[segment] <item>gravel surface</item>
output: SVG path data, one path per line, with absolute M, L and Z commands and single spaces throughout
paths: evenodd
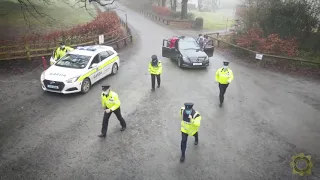
M 128 14 L 128 20 L 135 33 L 134 45 L 121 52 L 120 56 L 122 63 L 117 75 L 108 77 L 97 83 L 88 94 L 63 95 L 43 92 L 40 86 L 39 78 L 41 73 L 40 69 L 20 76 L 0 78 L 1 91 L 0 126 L 0 179 L 37 179 L 96 180 L 115 179 L 119 180 L 166 179 L 205 179 L 234 180 L 300 179 L 291 174 L 290 161 L 292 156 L 301 152 L 311 155 L 314 163 L 313 174 L 308 179 L 319 179 L 320 175 L 319 163 L 320 151 L 320 82 L 271 72 L 263 69 L 250 67 L 218 52 L 211 59 L 210 68 L 199 70 L 179 69 L 175 63 L 166 58 L 162 59 L 163 66 L 162 85 L 152 94 L 150 78 L 148 71 L 148 63 L 152 54 L 161 55 L 162 39 L 174 35 L 181 35 L 182 31 L 175 31 L 167 29 L 129 9 L 121 7 Z M 187 100 L 195 103 L 194 108 L 202 114 L 202 123 L 199 133 L 199 144 L 196 148 L 193 144 L 193 137 L 189 138 L 185 164 L 179 164 L 181 135 L 180 130 L 179 109 Z M 104 141 L 96 137 L 100 134 L 103 112 L 100 107 L 100 86 L 104 84 L 111 84 L 113 89 L 120 96 L 122 113 L 127 122 L 127 130 L 120 133 L 120 126 L 115 116 L 111 116 L 107 137 Z M 218 108 L 218 86 L 214 81 L 215 71 L 226 57 L 231 61 L 230 67 L 235 75 L 235 79 L 227 90 L 224 108 Z M 119 15 L 124 18 L 125 14 L 119 10 Z

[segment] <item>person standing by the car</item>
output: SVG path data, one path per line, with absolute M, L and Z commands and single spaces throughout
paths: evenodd
M 202 34 L 199 34 L 199 36 L 197 40 L 197 42 L 202 50 L 204 47 L 204 38 Z
M 169 45 L 170 43 L 169 48 L 171 48 L 171 49 L 176 47 L 176 45 L 175 44 L 178 39 L 178 38 L 174 36 L 174 37 L 171 38 L 169 42 L 170 42 Z
M 57 48 L 54 54 L 54 59 L 57 60 L 58 60 L 63 57 L 66 53 L 71 51 L 74 50 L 74 49 L 68 46 L 64 46 L 66 45 L 62 42 L 60 43 L 60 47 Z
M 192 103 L 184 103 L 184 106 L 186 107 L 181 107 L 180 111 L 181 123 L 181 131 L 182 135 L 181 146 L 181 150 L 182 154 L 181 155 L 180 162 L 184 162 L 185 158 L 185 153 L 187 145 L 187 142 L 188 136 L 194 136 L 195 138 L 194 146 L 198 144 L 198 132 L 200 125 L 201 117 L 199 112 L 194 110 L 193 108 L 194 104 Z
M 118 97 L 117 93 L 114 92 L 110 90 L 110 86 L 109 85 L 105 86 L 102 86 L 101 100 L 102 106 L 102 107 L 105 111 L 104 113 L 102 126 L 101 135 L 98 136 L 105 139 L 108 127 L 109 119 L 112 113 L 114 113 L 119 121 L 120 121 L 121 127 L 122 125 L 121 131 L 124 131 L 126 128 L 126 123 L 121 114 L 120 105 L 121 103 Z
M 204 35 L 204 42 L 203 49 L 205 47 L 209 40 L 209 39 L 208 35 Z
M 223 63 L 223 67 L 218 69 L 216 72 L 215 79 L 219 84 L 219 87 L 220 92 L 219 94 L 220 106 L 221 108 L 224 101 L 224 95 L 226 91 L 226 90 L 231 82 L 234 78 L 234 76 L 232 70 L 228 67 L 229 65 L 229 61 L 224 61 Z
M 159 61 L 156 55 L 152 55 L 151 60 L 151 62 L 149 64 L 149 68 L 148 70 L 151 75 L 151 81 L 152 87 L 151 91 L 155 91 L 155 79 L 157 79 L 157 86 L 158 84 L 157 88 L 161 87 L 160 86 L 160 82 L 161 80 L 160 76 L 162 73 L 162 65 L 161 61 Z

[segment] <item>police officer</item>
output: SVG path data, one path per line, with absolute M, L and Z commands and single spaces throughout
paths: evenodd
M 193 108 L 194 103 L 185 103 L 184 106 L 186 107 L 181 107 L 180 111 L 181 123 L 182 140 L 181 141 L 181 150 L 182 154 L 180 160 L 180 162 L 184 162 L 185 158 L 185 154 L 187 143 L 187 139 L 189 135 L 195 137 L 195 140 L 194 145 L 197 145 L 198 143 L 198 132 L 200 125 L 201 117 L 198 111 L 195 111 Z
M 223 63 L 223 67 L 218 69 L 216 72 L 215 79 L 219 84 L 219 87 L 220 92 L 219 94 L 220 106 L 221 108 L 224 101 L 224 95 L 226 91 L 227 88 L 231 82 L 234 78 L 232 70 L 228 67 L 229 65 L 229 61 L 224 61 Z
M 117 94 L 114 92 L 110 90 L 110 86 L 108 85 L 106 86 L 102 86 L 101 100 L 102 106 L 105 110 L 104 114 L 103 119 L 101 134 L 99 137 L 104 138 L 106 137 L 106 133 L 107 133 L 109 119 L 111 114 L 114 113 L 119 121 L 120 121 L 121 127 L 122 125 L 121 131 L 124 131 L 126 128 L 126 123 L 121 114 L 120 105 L 121 104 Z
M 156 55 L 152 55 L 151 60 L 151 62 L 149 64 L 149 68 L 148 70 L 151 75 L 151 79 L 152 87 L 151 91 L 155 91 L 155 78 L 157 78 L 157 86 L 158 84 L 157 88 L 161 87 L 160 86 L 160 82 L 161 80 L 160 76 L 162 73 L 162 65 L 161 61 L 159 61 Z
M 66 45 L 62 42 L 60 43 L 60 47 L 57 48 L 54 54 L 54 59 L 57 60 L 58 60 L 63 57 L 66 53 L 71 51 L 74 50 L 74 49 L 68 46 L 64 46 Z

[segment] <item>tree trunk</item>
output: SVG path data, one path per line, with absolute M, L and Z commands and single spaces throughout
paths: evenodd
M 177 0 L 170 0 L 171 8 L 172 11 L 176 12 L 177 4 Z
M 202 1 L 204 0 L 198 0 L 198 8 L 201 13 L 202 7 Z
M 187 18 L 188 8 L 187 10 L 188 0 L 182 0 L 181 5 L 181 19 L 186 19 Z
M 161 0 L 162 2 L 162 7 L 165 7 L 166 5 L 166 0 Z

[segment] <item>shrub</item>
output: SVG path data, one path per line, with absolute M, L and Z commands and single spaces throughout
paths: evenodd
M 169 8 L 157 6 L 152 6 L 152 11 L 159 15 L 164 16 L 171 16 L 172 12 Z
M 292 56 L 297 56 L 298 54 L 298 44 L 296 40 L 294 39 L 289 39 L 285 40 L 280 38 L 281 37 L 277 34 L 270 34 L 267 38 L 263 38 L 263 31 L 259 28 L 251 28 L 246 34 L 240 35 L 236 38 L 236 41 L 237 45 L 246 48 L 254 50 L 263 53 L 274 54 Z
M 177 11 L 173 12 L 175 11 L 171 12 L 171 16 L 176 19 L 179 19 L 181 16 L 181 12 Z
M 192 20 L 192 22 L 195 18 L 196 17 L 195 14 L 191 13 L 193 12 L 188 12 L 187 14 L 187 18 L 188 20 Z

